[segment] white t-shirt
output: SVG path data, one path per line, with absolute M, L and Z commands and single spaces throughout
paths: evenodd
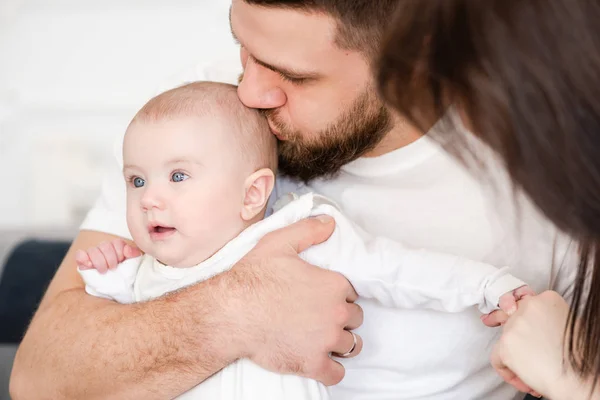
M 569 241 L 521 195 L 513 195 L 509 182 L 502 174 L 490 185 L 476 178 L 428 137 L 424 136 L 410 145 L 376 158 L 362 158 L 345 166 L 335 179 L 312 182 L 309 189 L 325 196 L 339 204 L 346 216 L 372 235 L 383 236 L 413 248 L 422 248 L 459 256 L 493 265 L 513 267 L 512 273 L 538 291 L 553 289 L 569 298 L 576 267 L 576 254 Z M 371 299 L 358 299 L 365 315 L 363 326 L 357 330 L 364 340 L 363 351 L 356 358 L 345 360 L 346 376 L 340 384 L 329 389 L 333 400 L 464 399 L 504 400 L 523 397 L 499 378 L 489 363 L 490 352 L 501 330 L 488 328 L 481 323 L 476 307 L 455 313 L 430 310 L 407 310 L 385 307 Z M 114 163 L 104 182 L 101 196 L 82 225 L 82 229 L 101 231 L 129 238 L 125 215 L 125 185 L 121 173 L 122 158 L 119 138 Z M 299 184 L 285 179 L 277 179 L 275 197 L 298 190 Z M 206 79 L 203 73 L 189 79 Z M 498 165 L 489 169 L 496 172 L 503 168 Z M 228 81 L 236 81 L 233 73 Z
M 86 284 L 86 291 L 90 294 L 124 303 L 147 301 L 207 279 L 230 269 L 259 242 L 264 235 L 309 217 L 326 214 L 332 216 L 336 223 L 335 230 L 327 241 L 306 250 L 299 255 L 309 263 L 340 272 L 347 277 L 361 298 L 374 300 L 382 306 L 406 309 L 429 309 L 453 312 L 461 312 L 475 305 L 486 314 L 497 308 L 500 296 L 524 285 L 522 281 L 509 274 L 507 268 L 498 269 L 487 264 L 422 249 L 410 249 L 385 237 L 372 236 L 346 218 L 334 203 L 323 197 L 312 193 L 307 193 L 301 196 L 294 194 L 281 209 L 264 220 L 249 227 L 210 258 L 190 268 L 174 268 L 161 263 L 149 254 L 123 262 L 114 270 L 101 275 L 96 269 L 79 271 Z M 247 360 L 241 360 L 223 369 L 179 398 L 223 400 L 262 400 L 266 399 L 307 400 L 326 400 L 330 398 L 328 389 L 320 383 L 301 377 L 277 374 L 267 371 Z

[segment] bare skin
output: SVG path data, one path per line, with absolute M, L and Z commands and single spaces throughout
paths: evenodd
M 121 305 L 87 295 L 82 281 L 76 271 L 75 250 L 110 242 L 114 237 L 103 233 L 82 231 L 73 244 L 50 286 L 18 351 L 11 378 L 10 392 L 13 399 L 117 398 L 122 399 L 146 398 L 153 399 L 171 398 L 198 384 L 233 361 L 245 357 L 270 370 L 296 374 L 317 379 L 329 385 L 338 383 L 344 376 L 343 366 L 329 357 L 330 352 L 344 353 L 352 346 L 352 336 L 344 329 L 354 329 L 362 324 L 362 310 L 355 304 L 356 294 L 349 283 L 341 275 L 306 264 L 296 255 L 307 247 L 325 241 L 334 229 L 332 220 L 309 219 L 270 234 L 229 272 L 197 285 L 150 302 L 131 305 Z M 352 355 L 357 355 L 363 346 L 361 340 Z
M 565 354 L 564 345 L 564 334 L 568 315 L 569 305 L 557 292 L 547 291 L 537 296 L 528 297 L 521 300 L 517 311 L 509 317 L 505 312 L 498 310 L 485 317 L 482 322 L 491 327 L 503 325 L 502 336 L 493 349 L 491 360 L 493 366 L 504 380 L 520 390 L 526 392 L 533 388 L 535 394 L 556 400 L 569 399 L 593 399 L 600 395 L 600 388 L 594 386 L 592 380 L 581 379 L 568 362 L 563 363 Z

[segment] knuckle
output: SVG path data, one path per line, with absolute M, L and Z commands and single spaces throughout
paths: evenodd
M 337 348 L 339 343 L 341 343 L 342 339 L 342 335 L 343 331 L 341 329 L 337 328 L 335 330 L 331 330 L 329 334 L 325 337 L 327 337 L 326 342 L 328 350 L 329 353 L 329 350 Z
M 335 290 L 339 292 L 343 291 L 345 297 L 346 291 L 347 293 L 349 283 L 345 277 L 342 274 L 333 272 L 331 276 L 332 284 Z
M 322 377 L 326 376 L 328 372 L 329 367 L 329 363 L 332 361 L 327 357 L 320 357 L 318 362 L 316 363 L 315 368 L 315 374 Z
M 344 326 L 346 325 L 350 318 L 350 312 L 346 304 L 341 304 L 335 308 L 334 321 L 338 324 Z
M 110 252 L 113 248 L 111 243 L 109 242 L 103 242 L 97 247 L 104 253 Z
M 547 291 L 543 293 L 542 293 L 539 297 L 540 302 L 544 300 L 554 302 L 562 300 L 562 296 L 558 293 L 554 291 Z

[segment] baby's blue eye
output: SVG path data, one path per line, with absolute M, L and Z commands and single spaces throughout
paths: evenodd
M 133 183 L 134 187 L 139 188 L 143 187 L 145 183 L 145 181 L 141 178 L 137 177 L 133 179 Z
M 184 173 L 180 172 L 176 172 L 172 174 L 171 179 L 174 182 L 181 182 L 189 178 L 189 176 Z

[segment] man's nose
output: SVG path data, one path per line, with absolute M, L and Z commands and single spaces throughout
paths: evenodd
M 287 98 L 285 92 L 280 88 L 281 80 L 277 73 L 261 66 L 249 59 L 245 65 L 243 77 L 238 86 L 238 95 L 243 104 L 250 108 L 263 109 L 273 109 L 281 107 L 286 104 Z

